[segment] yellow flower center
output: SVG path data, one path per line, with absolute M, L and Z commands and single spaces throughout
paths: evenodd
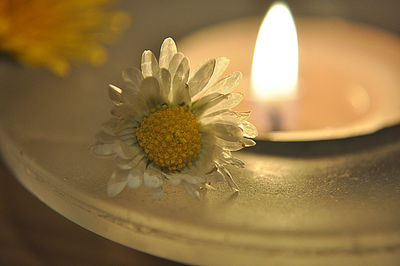
M 181 106 L 169 107 L 165 104 L 152 110 L 151 114 L 143 119 L 136 132 L 137 139 L 140 146 L 145 152 L 150 160 L 162 168 L 169 171 L 175 171 L 191 165 L 201 151 L 201 140 L 200 125 L 197 121 L 197 115 L 192 113 L 190 109 L 186 106 Z

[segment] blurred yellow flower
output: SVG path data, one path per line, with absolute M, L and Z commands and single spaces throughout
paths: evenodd
M 87 61 L 94 65 L 102 64 L 106 59 L 106 53 L 102 44 L 110 42 L 116 34 L 126 27 L 130 18 L 123 12 L 107 10 L 106 6 L 111 0 L 0 0 L 0 50 L 12 54 L 25 64 L 47 67 L 56 74 L 64 75 L 68 72 L 71 62 L 82 62 Z

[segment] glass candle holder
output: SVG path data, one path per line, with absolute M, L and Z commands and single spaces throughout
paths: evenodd
M 90 155 L 89 148 L 102 122 L 109 116 L 110 105 L 107 94 L 106 84 L 121 84 L 120 73 L 122 69 L 132 66 L 138 67 L 143 49 L 157 51 L 162 40 L 169 36 L 182 40 L 193 32 L 225 22 L 263 16 L 272 2 L 266 1 L 171 1 L 154 0 L 149 1 L 126 1 L 119 5 L 132 14 L 132 25 L 120 42 L 110 48 L 108 62 L 101 67 L 77 66 L 66 79 L 57 77 L 45 70 L 25 68 L 9 60 L 0 60 L 1 87 L 0 92 L 0 140 L 2 156 L 22 184 L 50 207 L 72 221 L 91 231 L 124 245 L 155 255 L 191 264 L 220 264 L 341 265 L 392 265 L 399 261 L 400 255 L 400 165 L 400 125 L 393 125 L 375 132 L 332 139 L 293 142 L 283 139 L 276 141 L 267 138 L 246 152 L 236 155 L 246 163 L 246 169 L 237 170 L 235 174 L 240 191 L 234 194 L 224 182 L 215 184 L 217 190 L 209 192 L 202 201 L 191 198 L 181 187 L 166 186 L 162 200 L 154 200 L 149 190 L 143 187 L 136 190 L 125 190 L 116 197 L 110 199 L 106 193 L 106 185 L 114 167 L 113 162 L 100 160 Z M 288 1 L 295 18 L 335 17 L 345 19 L 384 31 L 398 41 L 400 29 L 398 13 L 399 1 L 311 1 Z M 386 69 L 378 69 L 369 75 L 379 75 Z M 393 64 L 399 73 L 400 64 L 395 60 Z M 200 54 L 205 59 L 215 56 L 211 54 Z M 226 42 L 226 47 L 235 46 L 234 41 Z M 231 61 L 231 68 L 235 69 L 235 61 Z

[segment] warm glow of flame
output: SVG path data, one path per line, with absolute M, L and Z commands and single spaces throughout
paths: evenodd
M 277 101 L 294 98 L 296 94 L 298 71 L 298 48 L 296 28 L 292 15 L 287 5 L 282 2 L 275 2 L 272 6 L 265 17 L 258 33 L 253 59 L 251 80 L 252 86 L 256 96 L 266 100 Z

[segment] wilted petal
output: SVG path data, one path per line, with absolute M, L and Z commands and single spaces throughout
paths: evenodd
M 170 62 L 172 58 L 177 52 L 177 48 L 175 43 L 173 39 L 171 38 L 166 38 L 162 44 L 160 51 L 160 55 L 159 64 L 160 68 L 164 68 L 168 69 Z
M 148 50 L 147 50 L 143 52 L 142 57 L 142 61 L 141 65 L 142 73 L 144 78 L 151 77 L 158 77 L 160 70 L 157 60 L 152 52 Z
M 188 81 L 190 96 L 193 97 L 195 96 L 203 90 L 208 83 L 214 71 L 216 60 L 214 59 L 210 59 L 201 65 L 193 72 L 193 76 L 191 76 L 189 82 Z
M 125 187 L 127 184 L 127 177 L 129 173 L 129 170 L 117 169 L 112 173 L 111 177 L 108 182 L 107 188 L 107 192 L 108 196 L 113 197 L 120 193 Z

